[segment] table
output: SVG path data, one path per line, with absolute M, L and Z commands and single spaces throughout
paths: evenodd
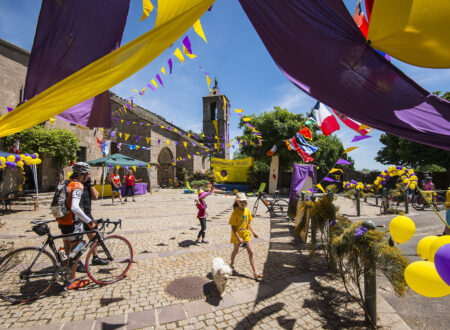
M 147 194 L 147 183 L 135 183 L 135 195 Z M 124 185 L 123 184 L 121 190 L 122 196 L 125 196 L 126 186 Z

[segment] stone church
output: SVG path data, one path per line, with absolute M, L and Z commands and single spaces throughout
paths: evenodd
M 224 96 L 220 95 L 217 85 L 207 96 L 203 97 L 203 131 L 196 136 L 169 122 L 162 117 L 135 104 L 132 108 L 127 107 L 128 102 L 110 91 L 111 114 L 114 114 L 111 128 L 86 128 L 63 121 L 56 118 L 51 124 L 49 120 L 42 124 L 48 129 L 67 129 L 78 137 L 80 149 L 77 155 L 77 161 L 88 161 L 103 157 L 102 151 L 97 144 L 97 140 L 111 140 L 111 153 L 119 153 L 151 164 L 151 172 L 149 181 L 146 169 L 137 169 L 136 178 L 141 178 L 149 184 L 149 189 L 154 190 L 169 183 L 169 179 L 182 178 L 182 168 L 194 172 L 204 172 L 210 168 L 210 157 L 218 157 L 228 159 L 230 154 L 227 144 L 229 140 L 229 112 L 224 103 Z M 0 115 L 6 114 L 8 107 L 16 107 L 19 102 L 23 100 L 23 91 L 30 52 L 0 38 Z M 38 170 L 38 178 L 40 190 L 45 191 L 51 191 L 56 187 L 58 180 L 57 172 L 50 158 L 45 155 L 40 155 L 43 161 Z M 92 168 L 92 178 L 99 183 L 101 176 L 101 168 Z M 0 146 L 0 150 L 8 151 L 9 146 Z M 71 169 L 67 166 L 64 170 L 65 176 Z M 120 174 L 126 172 L 122 168 Z M 26 181 L 32 186 L 31 180 Z M 126 146 L 133 145 L 133 149 Z

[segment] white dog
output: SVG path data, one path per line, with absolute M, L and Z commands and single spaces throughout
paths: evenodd
M 222 297 L 225 291 L 227 285 L 227 281 L 228 279 L 232 274 L 232 270 L 230 266 L 226 264 L 222 258 L 215 258 L 212 260 L 211 269 L 212 275 L 217 288 L 220 295 Z

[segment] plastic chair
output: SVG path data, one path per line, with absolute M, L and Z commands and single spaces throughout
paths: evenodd
M 261 192 L 265 192 L 264 191 L 266 187 L 266 183 L 264 182 L 262 183 L 261 183 L 259 188 L 256 192 L 252 192 L 245 194 L 248 196 L 252 196 L 257 195 Z
M 196 189 L 192 189 L 190 186 L 189 182 L 187 180 L 186 182 L 186 187 L 188 188 L 184 190 L 184 193 L 197 193 L 197 190 Z

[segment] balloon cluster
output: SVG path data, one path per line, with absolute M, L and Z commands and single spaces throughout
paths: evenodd
M 374 187 L 377 189 L 381 188 L 391 177 L 398 176 L 402 179 L 402 183 L 403 183 L 406 189 L 414 190 L 417 186 L 418 178 L 414 172 L 414 169 L 407 169 L 406 167 L 398 166 L 390 166 L 387 171 L 385 170 L 381 172 L 374 182 Z
M 24 165 L 38 165 L 42 162 L 37 153 L 30 154 L 10 155 L 5 158 L 6 157 L 0 157 L 0 169 L 4 169 L 6 167 L 20 167 L 22 170 Z
M 371 191 L 373 187 L 373 185 L 367 184 L 361 182 L 357 182 L 354 180 L 350 180 L 352 181 L 343 181 L 343 186 L 344 190 L 356 189 L 361 190 L 367 192 Z
M 450 294 L 450 235 L 439 236 L 428 236 L 421 239 L 417 246 L 417 255 L 424 260 L 413 262 L 407 266 L 404 274 L 405 280 L 409 287 L 416 292 L 424 296 L 431 297 L 442 297 Z M 391 222 L 389 226 L 391 237 L 397 243 L 401 244 L 406 242 L 415 234 L 415 224 L 410 218 L 403 216 L 396 216 Z

